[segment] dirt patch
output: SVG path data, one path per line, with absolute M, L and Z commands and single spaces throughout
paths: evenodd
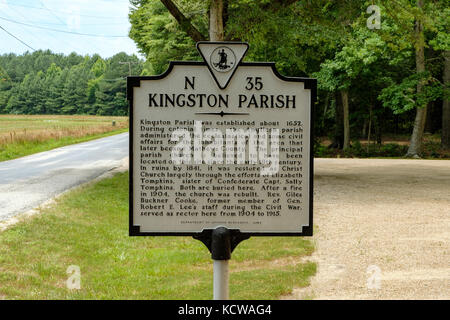
M 309 288 L 295 290 L 285 299 L 302 299 L 306 297 L 313 297 L 317 299 L 450 299 L 450 161 L 426 160 L 335 159 L 315 159 L 315 189 L 314 193 L 315 235 L 316 251 L 311 258 L 318 263 L 318 271 Z

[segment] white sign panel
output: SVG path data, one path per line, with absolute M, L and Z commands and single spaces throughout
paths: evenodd
M 128 78 L 128 98 L 130 102 L 130 235 L 192 235 L 221 226 L 253 235 L 312 235 L 312 106 L 315 100 L 316 83 L 314 79 L 283 77 L 277 72 L 273 63 L 241 63 L 247 49 L 247 44 L 222 42 L 218 43 L 198 43 L 204 62 L 172 62 L 164 74 L 157 76 Z

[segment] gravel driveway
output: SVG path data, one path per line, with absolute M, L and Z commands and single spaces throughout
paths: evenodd
M 318 299 L 450 299 L 450 161 L 428 160 L 330 159 L 315 159 L 315 222 L 315 233 L 316 251 L 311 259 L 318 263 L 318 273 L 312 280 L 311 286 L 305 289 L 297 289 L 285 299 L 313 298 Z

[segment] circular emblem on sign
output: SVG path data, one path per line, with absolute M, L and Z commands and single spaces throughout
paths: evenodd
M 234 53 L 230 48 L 223 46 L 216 48 L 212 53 L 210 57 L 210 64 L 216 71 L 223 72 L 227 72 L 233 69 L 234 66 L 236 62 L 236 58 Z

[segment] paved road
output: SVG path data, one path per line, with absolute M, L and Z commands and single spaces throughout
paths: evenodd
M 45 201 L 70 188 L 91 180 L 120 165 L 122 160 L 128 156 L 128 133 L 121 134 L 56 149 L 9 161 L 0 162 L 0 221 L 5 220 L 13 216 L 38 206 Z

